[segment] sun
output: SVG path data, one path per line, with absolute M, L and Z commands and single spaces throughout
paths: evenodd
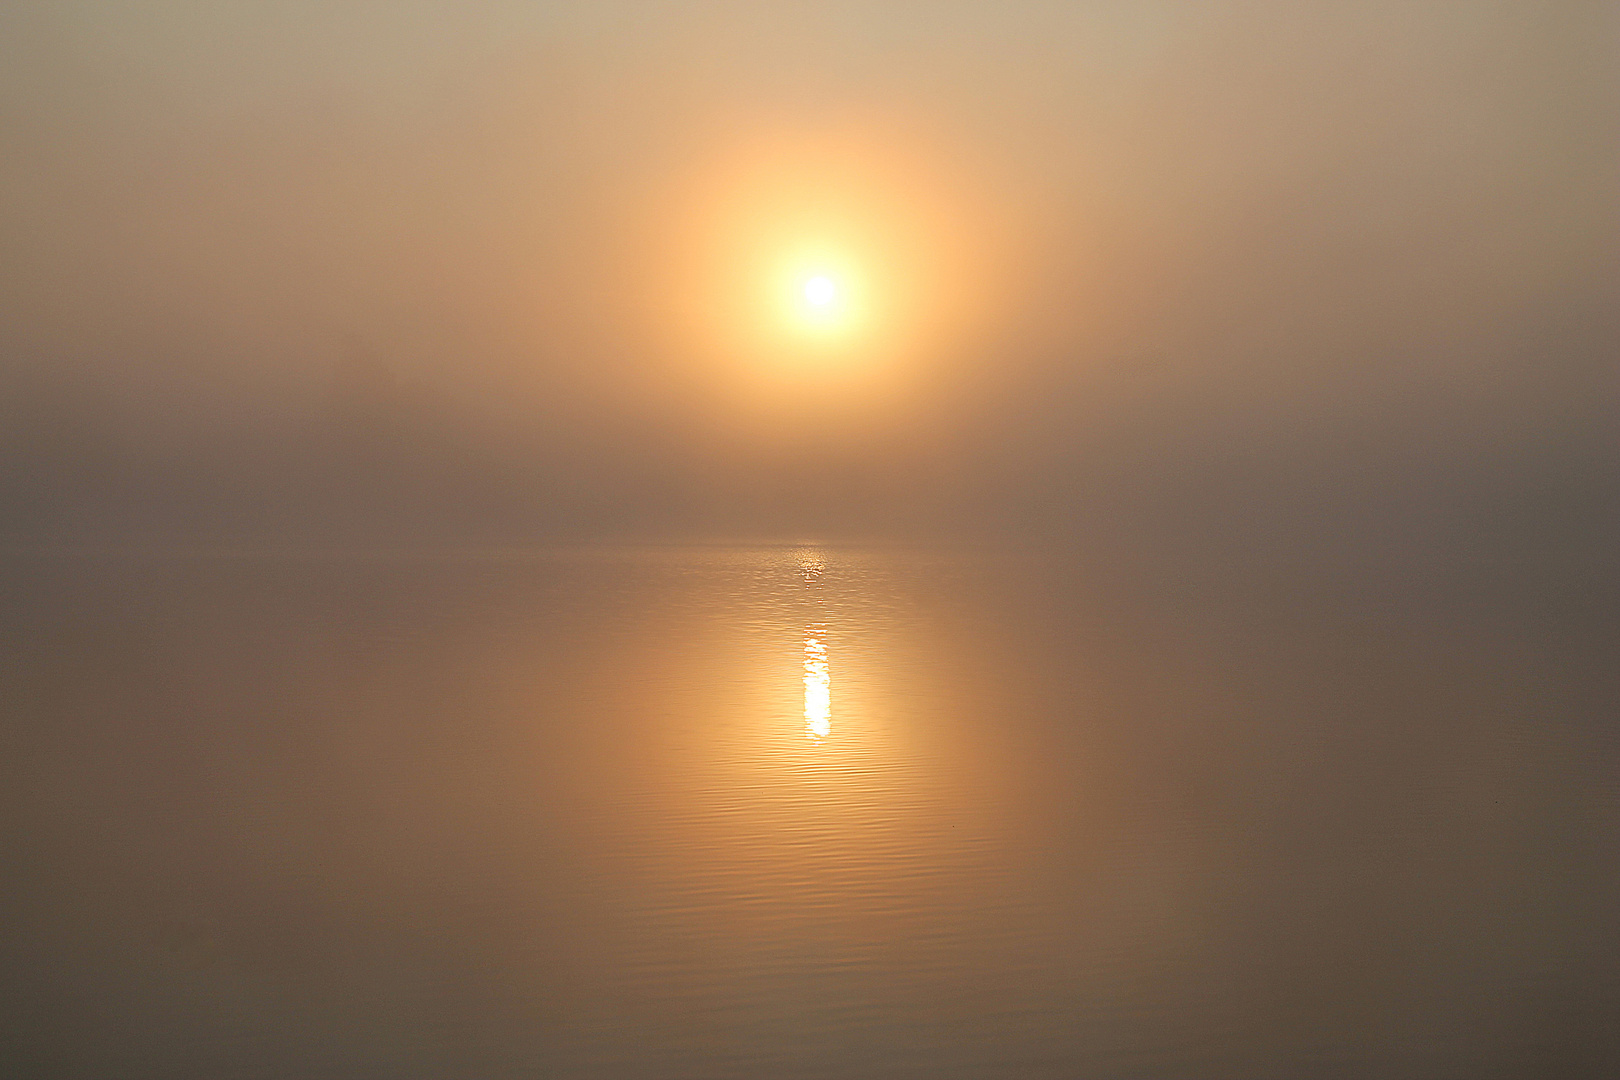
M 659 201 L 660 258 L 646 261 L 649 273 L 636 279 L 648 289 L 649 310 L 670 333 L 671 362 L 725 396 L 801 401 L 807 374 L 871 400 L 930 387 L 929 365 L 944 364 L 950 372 L 981 353 L 977 338 L 1003 317 L 1002 305 L 1024 303 L 1013 291 L 1021 281 L 1008 258 L 1021 252 L 1023 211 L 998 183 L 999 166 L 985 173 L 950 150 L 878 123 L 823 124 L 800 129 L 787 125 L 742 132 L 741 142 L 693 157 L 675 201 Z
M 839 289 L 832 279 L 824 275 L 811 276 L 803 285 L 803 294 L 805 301 L 814 308 L 824 309 L 830 307 L 838 298 Z
M 818 338 L 825 338 L 829 333 L 841 339 L 853 330 L 854 294 L 848 275 L 826 265 L 826 259 L 801 260 L 797 269 L 784 284 L 790 286 L 787 296 L 792 320 L 803 331 L 808 331 Z

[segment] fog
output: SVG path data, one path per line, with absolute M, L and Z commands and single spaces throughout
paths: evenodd
M 560 538 L 1028 538 L 1327 555 L 1375 551 L 1582 561 L 1604 555 L 1620 515 L 1620 304 L 1616 286 L 1620 26 L 1607 3 L 1474 3 L 488 4 L 470 10 L 419 3 L 12 3 L 0 8 L 0 522 L 8 544 L 543 542 Z M 752 332 L 751 259 L 783 221 L 841 227 L 881 288 L 864 343 L 831 363 L 792 355 Z
M 461 5 L 413 0 L 0 0 L 0 867 L 0 1062 L 27 1077 L 899 1078 L 1620 1077 L 1620 662 L 1620 7 L 1609 0 L 894 0 L 499 0 Z

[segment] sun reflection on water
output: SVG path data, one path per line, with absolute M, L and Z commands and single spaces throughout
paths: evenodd
M 810 626 L 805 632 L 804 685 L 804 713 L 807 736 L 818 742 L 827 738 L 830 733 L 830 676 L 825 643 L 821 631 Z
M 827 654 L 825 624 L 813 621 L 805 627 L 803 672 L 805 729 L 807 737 L 818 744 L 828 738 L 831 730 L 830 672 Z M 811 559 L 800 565 L 806 587 L 818 609 L 822 603 L 820 589 L 823 566 L 819 560 Z

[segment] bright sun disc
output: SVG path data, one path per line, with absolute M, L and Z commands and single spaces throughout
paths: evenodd
M 815 307 L 824 307 L 830 304 L 837 298 L 837 287 L 831 279 L 825 276 L 815 276 L 805 282 L 803 292 L 806 301 Z

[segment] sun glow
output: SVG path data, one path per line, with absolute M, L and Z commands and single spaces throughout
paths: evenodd
M 817 275 L 806 281 L 803 291 L 806 302 L 814 307 L 825 309 L 836 301 L 838 293 L 836 284 L 829 278 L 823 275 Z
M 839 278 L 829 273 L 799 271 L 794 277 L 798 283 L 793 314 L 801 327 L 824 336 L 830 332 L 851 330 L 853 326 L 853 311 L 848 290 Z
M 968 350 L 993 296 L 1003 202 L 986 209 L 975 173 L 923 143 L 889 130 L 851 128 L 818 132 L 760 133 L 694 170 L 671 221 L 672 256 L 679 260 L 665 310 L 682 335 L 681 362 L 690 374 L 742 406 L 737 418 L 774 425 L 812 417 L 845 423 L 889 409 L 934 385 L 930 368 Z
M 881 298 L 873 295 L 873 282 L 860 256 L 860 244 L 829 231 L 822 236 L 788 240 L 763 268 L 776 299 L 777 343 L 773 348 L 777 356 L 808 349 L 800 355 L 826 360 L 858 348 L 873 334 L 874 302 L 881 304 Z

